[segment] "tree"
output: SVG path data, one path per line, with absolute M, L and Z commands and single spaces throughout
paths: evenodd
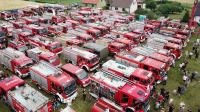
M 152 10 L 155 10 L 157 5 L 156 6 L 156 2 L 154 1 L 150 1 L 146 2 L 146 8 L 148 8 Z
M 183 22 L 187 23 L 189 20 L 189 12 L 188 9 L 182 19 L 182 23 Z

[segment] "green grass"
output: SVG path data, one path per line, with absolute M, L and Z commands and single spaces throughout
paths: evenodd
M 30 0 L 28 1 L 33 1 L 43 3 L 54 3 L 65 4 L 69 4 L 74 3 L 81 2 L 81 0 Z

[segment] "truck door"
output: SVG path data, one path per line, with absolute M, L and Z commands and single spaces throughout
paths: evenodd
M 121 97 L 120 102 L 120 106 L 124 108 L 128 106 L 129 98 L 129 96 L 123 93 L 122 94 L 120 97 Z

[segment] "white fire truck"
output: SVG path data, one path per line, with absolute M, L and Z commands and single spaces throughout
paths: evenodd
M 7 78 L 6 78 L 1 81 L 0 82 L 0 96 L 3 96 L 4 101 L 10 106 L 11 106 L 12 109 L 17 112 L 51 112 L 53 111 L 51 102 L 49 100 L 46 96 L 43 95 L 39 92 L 27 84 L 26 84 L 24 80 L 21 79 L 16 76 L 12 76 Z
M 25 54 L 21 52 L 11 48 L 5 48 L 7 49 L 0 50 L 0 64 L 1 64 L 6 68 L 13 72 L 20 77 L 25 77 L 29 75 L 29 68 L 32 64 L 33 63 L 32 59 L 29 58 L 25 56 Z
M 98 69 L 99 63 L 99 57 L 97 55 L 85 50 L 81 49 L 82 48 L 71 46 L 73 47 L 68 47 L 64 48 L 63 52 L 64 58 L 70 62 L 71 63 L 80 67 L 81 68 L 82 68 L 88 71 L 92 71 L 96 69 L 97 67 Z
M 76 98 L 77 94 L 77 89 L 75 80 L 68 74 L 64 72 L 60 69 L 54 66 L 49 63 L 44 61 L 40 61 L 37 65 L 32 66 L 30 69 L 31 78 L 32 80 L 36 85 L 39 89 L 42 89 L 47 92 L 53 94 L 57 97 L 60 102 L 65 103 L 70 103 Z
M 60 60 L 57 54 L 51 52 L 44 48 L 40 47 L 37 47 L 29 50 L 27 50 L 27 53 L 28 57 L 32 58 L 35 62 L 37 62 L 41 60 L 47 61 L 48 62 L 55 66 L 61 66 Z
M 150 91 L 145 88 L 134 84 L 130 82 L 125 78 L 118 76 L 115 75 L 110 72 L 102 71 L 98 71 L 100 72 L 97 72 L 93 75 L 89 78 L 91 78 L 90 93 L 94 98 L 104 97 L 116 103 L 126 110 L 128 108 L 132 110 L 132 111 L 129 112 L 135 112 L 136 109 L 136 112 L 142 111 L 147 112 L 150 108 L 149 102 L 150 100 Z

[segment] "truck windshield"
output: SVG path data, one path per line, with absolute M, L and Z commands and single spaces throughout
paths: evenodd
M 28 49 L 27 46 L 22 46 L 17 49 L 22 52 L 23 52 L 27 50 Z
M 81 70 L 81 71 L 77 73 L 77 77 L 81 80 L 87 78 L 88 76 L 88 74 L 83 70 Z
M 32 65 L 32 61 L 28 62 L 18 68 L 21 70 L 26 69 Z
M 92 64 L 98 61 L 98 58 L 96 57 L 94 58 L 93 58 L 90 60 L 89 61 L 90 64 Z
M 68 95 L 72 93 L 76 88 L 76 82 L 74 80 L 70 82 L 69 83 L 64 89 L 65 93 Z
M 39 30 L 39 34 L 44 34 L 48 33 L 48 29 L 46 28 L 41 29 Z
M 56 56 L 54 57 L 48 61 L 51 63 L 52 63 L 59 59 L 58 56 Z
M 51 49 L 54 50 L 58 48 L 61 48 L 62 46 L 62 45 L 58 43 L 58 44 L 53 45 L 52 44 Z

